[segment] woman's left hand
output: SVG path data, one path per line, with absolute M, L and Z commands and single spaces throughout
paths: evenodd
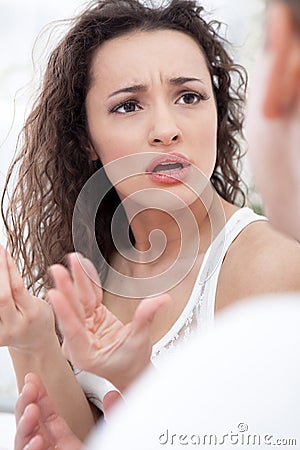
M 150 331 L 150 327 L 156 312 L 169 301 L 169 295 L 165 294 L 155 298 L 145 299 L 140 303 L 136 310 L 132 321 L 125 325 L 102 304 L 103 293 L 95 266 L 87 259 L 76 253 L 69 255 L 71 274 L 61 265 L 51 266 L 51 274 L 55 283 L 55 289 L 51 289 L 48 294 L 51 303 L 57 318 L 64 339 L 62 348 L 65 356 L 77 367 L 107 379 L 122 391 L 143 371 L 150 361 L 152 346 Z

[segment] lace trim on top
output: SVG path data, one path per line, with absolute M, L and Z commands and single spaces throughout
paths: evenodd
M 258 215 L 249 208 L 244 207 L 238 210 L 232 215 L 224 227 L 209 247 L 205 255 L 196 281 L 190 297 L 183 311 L 178 319 L 167 333 L 153 346 L 151 360 L 155 366 L 166 354 L 172 353 L 178 345 L 190 339 L 193 334 L 202 333 L 209 329 L 213 325 L 217 282 L 222 263 L 230 245 L 233 241 L 246 226 L 254 221 L 263 220 L 267 220 L 266 217 Z

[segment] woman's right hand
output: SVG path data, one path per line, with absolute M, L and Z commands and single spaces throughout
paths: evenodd
M 25 353 L 30 352 L 37 352 L 40 350 L 44 352 L 51 335 L 56 337 L 55 332 L 54 317 L 51 306 L 45 301 L 31 295 L 25 287 L 23 281 L 13 260 L 9 253 L 0 245 L 0 346 L 7 346 L 12 349 L 21 351 Z

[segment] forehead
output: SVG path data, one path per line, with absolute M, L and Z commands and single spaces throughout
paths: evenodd
M 156 30 L 154 31 L 138 31 L 117 37 L 107 41 L 98 48 L 93 57 L 90 71 L 91 73 L 92 84 L 98 80 L 111 84 L 118 83 L 125 81 L 147 81 L 155 72 L 167 78 L 182 75 L 197 76 L 209 78 L 209 73 L 203 52 L 197 42 L 190 36 L 182 32 L 173 30 Z

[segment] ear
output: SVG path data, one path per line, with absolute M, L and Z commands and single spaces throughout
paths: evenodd
M 281 117 L 294 106 L 300 93 L 299 87 L 300 79 L 300 34 L 294 21 L 291 10 L 287 5 L 280 1 L 274 1 L 269 7 L 267 23 L 267 51 L 271 56 L 271 63 L 268 82 L 266 88 L 263 104 L 263 112 L 266 117 L 271 118 L 277 118 Z
M 89 156 L 92 161 L 94 161 L 99 160 L 99 156 L 98 155 L 93 147 L 93 146 L 90 145 L 87 150 Z

